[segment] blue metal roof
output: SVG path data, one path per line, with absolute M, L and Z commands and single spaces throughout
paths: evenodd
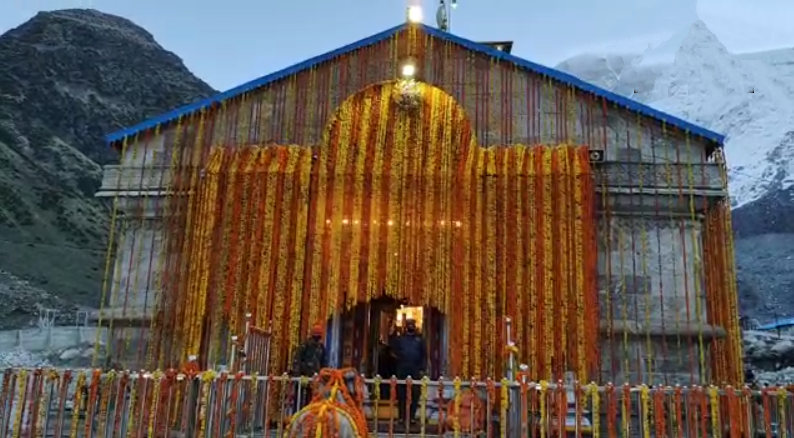
M 724 142 L 724 136 L 630 99 L 583 81 L 570 74 L 534 63 L 481 44 L 462 38 L 420 23 L 419 28 L 429 35 L 464 47 L 474 52 L 478 52 L 545 76 L 607 100 L 634 112 L 653 118 L 713 142 L 720 147 Z M 259 88 L 353 51 L 381 42 L 410 26 L 410 24 L 404 23 L 359 41 L 307 60 L 277 72 L 256 79 L 206 99 L 181 107 L 128 128 L 112 133 L 106 137 L 107 143 L 114 143 L 134 134 L 174 121 L 181 117 L 209 108 L 216 104 Z
M 767 324 L 759 326 L 757 330 L 770 330 L 787 327 L 794 326 L 794 318 L 787 318 L 779 320 L 772 323 Z

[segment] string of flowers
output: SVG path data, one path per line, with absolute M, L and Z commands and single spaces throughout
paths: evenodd
M 540 437 L 546 437 L 547 429 L 547 420 L 548 416 L 547 409 L 547 403 L 548 383 L 546 380 L 542 380 L 539 385 L 540 387 L 539 396 L 540 425 Z
M 501 379 L 500 408 L 500 421 L 502 426 L 500 429 L 502 438 L 506 438 L 507 436 L 508 413 L 508 409 L 510 404 L 509 391 L 510 381 L 506 378 Z
M 373 403 L 373 430 L 377 431 L 378 429 L 379 411 L 380 407 L 381 395 L 381 389 L 382 379 L 380 375 L 376 375 L 374 380 Z
M 210 401 L 210 387 L 215 379 L 215 372 L 211 370 L 201 373 L 201 392 L 200 405 L 198 419 L 199 426 L 198 429 L 198 436 L 202 437 L 205 436 L 207 415 L 207 408 Z
M 655 436 L 661 436 L 659 437 L 667 436 L 666 426 L 667 416 L 665 409 L 665 388 L 661 385 L 656 388 L 656 390 L 653 395 L 653 415 L 655 422 L 655 426 L 654 430 Z
M 42 438 L 45 432 L 45 426 L 47 415 L 47 408 L 51 402 L 52 391 L 54 387 L 54 383 L 58 378 L 57 374 L 54 370 L 47 373 L 46 377 L 42 375 L 44 371 L 39 371 L 39 381 L 36 389 L 35 396 L 38 402 L 34 418 L 31 421 L 32 429 L 29 435 L 36 438 Z
M 628 384 L 624 384 L 622 394 L 621 413 L 622 427 L 623 433 L 625 437 L 631 436 L 631 424 L 630 419 L 631 407 L 631 396 L 630 387 Z
M 111 370 L 107 374 L 101 386 L 99 397 L 100 401 L 99 409 L 98 413 L 99 417 L 98 428 L 97 432 L 105 435 L 107 430 L 108 410 L 109 402 L 113 395 L 113 391 L 116 375 L 115 371 Z
M 157 413 L 162 409 L 160 396 L 163 375 L 161 371 L 158 370 L 150 376 L 153 385 L 153 389 L 151 393 L 151 399 L 149 403 L 148 414 L 148 437 L 152 437 L 155 436 L 155 427 L 157 419 Z
M 786 428 L 787 421 L 787 401 L 789 393 L 785 388 L 781 387 L 777 389 L 778 411 L 778 420 L 780 431 L 780 437 L 786 437 L 788 432 Z
M 461 430 L 460 414 L 461 402 L 461 389 L 462 383 L 461 379 L 456 377 L 453 382 L 453 405 L 455 414 L 453 418 L 453 424 L 454 438 L 459 438 Z
M 81 371 L 78 375 L 75 390 L 75 394 L 71 420 L 69 438 L 77 438 L 81 408 L 83 404 L 84 391 L 86 380 L 86 373 Z
M 711 432 L 714 437 L 717 438 L 721 437 L 722 435 L 719 412 L 719 395 L 718 388 L 714 386 L 710 386 L 708 391 L 711 413 Z
M 126 438 L 133 438 L 138 427 L 136 420 L 138 415 L 135 415 L 139 397 L 138 388 L 141 384 L 142 379 L 140 375 L 133 378 L 133 381 L 131 385 L 130 398 L 129 406 L 128 411 L 130 411 L 132 415 L 129 416 L 129 424 L 126 435 Z
M 593 381 L 589 386 L 589 391 L 591 399 L 592 419 L 592 438 L 600 438 L 600 434 L 601 428 L 600 424 L 601 418 L 600 395 L 598 385 Z M 612 433 L 610 432 L 608 427 L 608 434 Z M 607 413 L 609 419 L 609 413 Z
M 640 406 L 642 418 L 642 422 L 643 438 L 651 438 L 651 426 L 650 417 L 651 417 L 649 400 L 650 396 L 648 386 L 642 385 L 640 389 L 640 396 L 641 404 Z
M 17 408 L 15 414 L 13 429 L 12 430 L 13 438 L 19 438 L 21 433 L 23 413 L 25 410 L 25 403 L 26 387 L 28 383 L 27 378 L 27 370 L 23 369 L 17 374 L 18 386 L 17 392 L 18 396 L 16 404 Z
M 41 371 L 40 369 L 35 369 L 28 377 L 28 381 L 26 384 L 26 393 L 24 396 L 26 403 L 20 407 L 27 414 L 23 416 L 25 422 L 22 426 L 22 430 L 32 431 L 32 426 L 34 423 L 37 411 L 37 397 L 39 382 L 39 378 Z
M 683 413 L 682 396 L 682 388 L 678 385 L 676 385 L 674 393 L 675 427 L 675 436 L 683 436 L 684 425 L 682 417 Z
M 240 372 L 235 375 L 232 389 L 231 406 L 226 416 L 229 422 L 229 429 L 227 433 L 231 437 L 236 437 L 237 423 L 237 409 L 241 384 L 244 373 Z
M 88 419 L 93 418 L 96 411 L 96 404 L 99 393 L 100 386 L 99 385 L 102 377 L 101 370 L 96 369 L 92 373 L 88 396 L 88 403 L 86 409 L 86 418 Z M 93 421 L 85 420 L 85 436 L 91 436 L 93 424 Z
M 120 437 L 121 435 L 122 416 L 124 403 L 126 400 L 128 386 L 130 378 L 129 373 L 125 372 L 121 375 L 118 387 L 118 390 L 116 396 L 116 404 L 113 427 L 113 433 L 112 437 Z
M 209 420 L 215 428 L 209 432 L 214 436 L 219 437 L 221 436 L 221 427 L 225 419 L 225 413 L 223 410 L 225 399 L 220 397 L 213 397 L 214 401 L 214 405 L 211 412 L 209 414 Z M 219 373 L 219 378 L 214 383 L 221 388 L 227 388 L 228 377 L 228 373 L 224 371 Z
M 54 431 L 54 436 L 60 437 L 63 436 L 63 423 L 65 412 L 65 408 L 68 395 L 68 390 L 72 380 L 72 370 L 66 370 L 60 378 L 58 396 L 58 402 L 57 406 L 58 412 L 56 419 Z M 5 418 L 4 414 L 1 418 Z
M 10 390 L 11 380 L 13 373 L 7 370 L 3 373 L 2 386 L 0 390 L 0 419 L 5 422 L 6 414 L 6 407 L 8 404 L 10 397 L 13 397 Z

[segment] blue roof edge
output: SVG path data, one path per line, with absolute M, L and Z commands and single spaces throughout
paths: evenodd
M 725 140 L 725 136 L 656 109 L 586 82 L 570 74 L 532 62 L 476 42 L 421 24 L 420 28 L 429 35 L 457 44 L 473 51 L 482 53 L 553 79 L 610 101 L 629 110 L 663 122 L 722 146 Z M 138 133 L 212 106 L 226 100 L 261 87 L 353 51 L 379 42 L 395 34 L 409 25 L 404 23 L 366 38 L 304 61 L 289 67 L 248 82 L 206 99 L 181 107 L 128 128 L 120 130 L 106 136 L 106 141 L 111 144 Z

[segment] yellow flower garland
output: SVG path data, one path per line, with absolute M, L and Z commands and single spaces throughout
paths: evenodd
M 500 405 L 500 420 L 502 427 L 500 427 L 501 437 L 506 438 L 507 436 L 508 412 L 508 408 L 510 404 L 509 390 L 510 382 L 507 378 L 503 378 L 501 382 Z
M 83 403 L 83 393 L 86 381 L 86 373 L 81 371 L 78 375 L 75 390 L 74 402 L 72 408 L 72 415 L 70 425 L 70 429 L 69 438 L 77 438 L 81 408 Z
M 600 402 L 600 397 L 599 388 L 597 384 L 593 382 L 589 386 L 589 391 L 591 398 L 592 420 L 592 438 L 600 438 L 600 421 L 601 417 Z
M 13 438 L 19 438 L 22 430 L 22 415 L 25 410 L 25 402 L 26 388 L 28 383 L 27 376 L 27 370 L 23 369 L 19 371 L 17 377 L 18 383 L 18 387 L 17 391 L 18 397 L 16 404 L 17 408 L 15 414 L 12 432 Z
M 455 378 L 453 382 L 453 401 L 454 411 L 456 414 L 453 420 L 453 424 L 454 438 L 459 438 L 461 430 L 460 417 L 460 412 L 462 393 L 461 389 L 462 383 L 461 378 Z
M 643 438 L 651 438 L 651 416 L 649 398 L 650 400 L 650 391 L 647 385 L 641 385 L 640 390 L 641 406 L 640 406 L 642 418 L 642 422 Z
M 160 394 L 163 374 L 158 369 L 151 377 L 153 384 L 153 389 L 151 393 L 151 397 L 148 408 L 149 413 L 148 414 L 149 418 L 148 427 L 148 436 L 151 437 L 155 436 L 155 424 L 159 410 L 161 409 L 160 404 Z
M 719 392 L 718 388 L 714 386 L 709 386 L 709 393 L 711 421 L 712 428 L 711 433 L 714 438 L 720 438 L 722 435 L 721 423 L 720 418 L 720 413 Z

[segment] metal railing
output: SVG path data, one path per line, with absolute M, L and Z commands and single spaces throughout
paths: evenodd
M 391 436 L 567 437 L 601 436 L 614 437 L 785 437 L 794 432 L 794 396 L 784 389 L 770 388 L 759 390 L 706 387 L 672 387 L 565 385 L 525 382 L 519 375 L 517 381 L 496 381 L 365 379 L 361 407 L 369 433 Z M 192 438 L 284 436 L 293 413 L 309 402 L 313 379 L 282 376 L 256 376 L 207 373 L 196 375 L 184 375 L 171 372 L 104 374 L 99 371 L 32 370 L 12 369 L 3 373 L 0 407 L 0 436 L 14 438 L 57 437 L 103 437 L 108 438 L 179 437 Z M 398 417 L 410 411 L 412 403 L 416 412 L 410 422 Z

